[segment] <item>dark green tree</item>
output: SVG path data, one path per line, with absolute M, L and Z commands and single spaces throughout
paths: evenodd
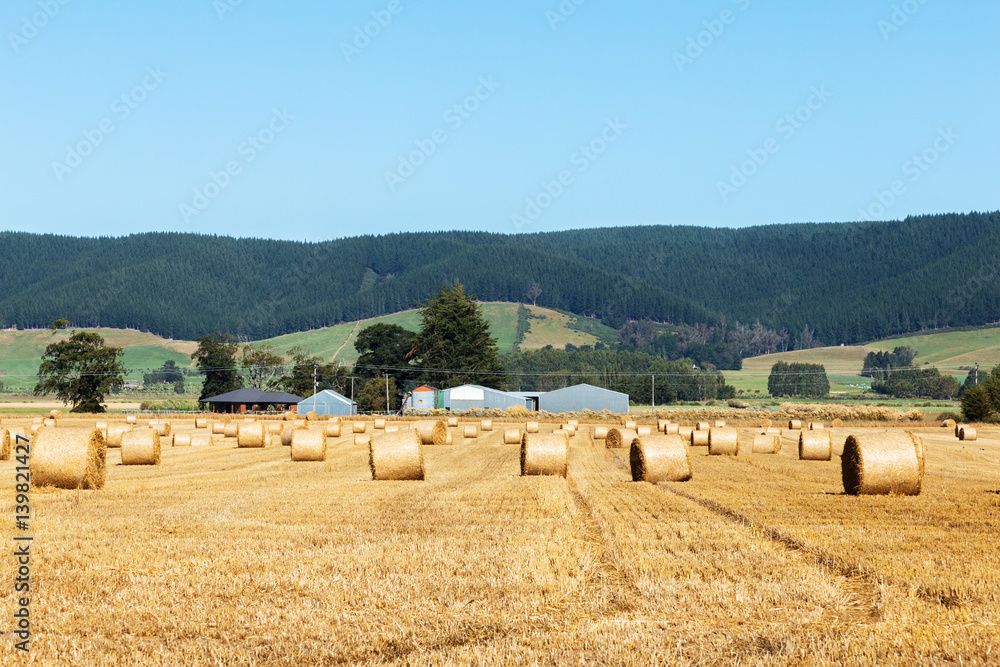
M 817 398 L 825 396 L 829 393 L 829 382 L 823 364 L 791 363 L 780 361 L 773 365 L 768 380 L 768 392 L 775 397 L 802 397 Z
M 379 323 L 363 329 L 355 340 L 354 347 L 360 354 L 355 367 L 356 375 L 367 379 L 380 376 L 387 373 L 405 384 L 413 375 L 412 371 L 404 370 L 409 366 L 417 341 L 417 334 L 394 324 Z
M 981 383 L 987 393 L 992 408 L 994 412 L 1000 413 L 1000 364 L 994 367 L 990 373 Z
M 356 395 L 359 411 L 376 412 L 397 411 L 400 404 L 396 384 L 393 378 L 388 378 L 388 404 L 387 400 L 387 383 L 385 377 L 376 377 L 368 380 L 362 385 Z
M 184 378 L 182 371 L 173 360 L 167 360 L 159 369 L 143 374 L 143 384 L 147 389 L 152 388 L 160 384 L 176 384 L 178 381 L 183 382 Z
M 106 346 L 103 338 L 98 333 L 73 331 L 70 338 L 50 344 L 46 347 L 38 373 L 39 380 L 34 389 L 34 395 L 55 393 L 59 399 L 73 406 L 72 412 L 100 413 L 106 411 L 102 404 L 106 395 L 124 385 L 124 376 L 127 370 L 122 362 L 123 351 L 121 347 Z
M 962 410 L 965 420 L 969 422 L 983 422 L 995 412 L 994 406 L 986 389 L 983 385 L 973 385 L 964 392 L 961 400 Z
M 237 368 L 237 354 L 240 348 L 239 343 L 234 335 L 215 333 L 200 337 L 198 349 L 191 355 L 205 379 L 202 388 L 200 399 L 204 399 L 226 393 L 243 387 L 243 380 Z
M 442 288 L 435 297 L 421 303 L 421 331 L 417 340 L 416 355 L 419 366 L 425 369 L 423 380 L 441 389 L 469 383 L 500 389 L 506 388 L 507 378 L 499 357 L 496 339 L 491 336 L 488 323 L 474 297 L 465 293 L 460 282 L 453 286 Z
M 345 390 L 348 383 L 348 369 L 340 364 L 324 362 L 321 358 L 308 355 L 299 348 L 288 349 L 288 355 L 292 357 L 293 363 L 290 374 L 281 379 L 280 388 L 289 393 L 305 398 L 312 396 L 314 387 L 314 369 L 316 391 L 333 390 L 345 395 Z

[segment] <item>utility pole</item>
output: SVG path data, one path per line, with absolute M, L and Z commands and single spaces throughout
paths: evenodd
M 318 366 L 314 365 L 313 380 L 313 396 L 314 402 L 313 411 L 316 412 L 317 390 L 317 367 Z
M 386 382 L 386 412 L 388 415 L 390 411 L 389 394 L 389 377 L 387 373 L 385 374 Z
M 651 388 L 652 402 L 652 406 L 655 412 L 655 376 L 651 374 Z
M 978 385 L 978 376 L 979 364 L 977 363 L 975 367 L 975 384 Z
M 354 414 L 354 377 L 352 374 L 351 379 L 351 392 L 352 410 L 352 414 Z

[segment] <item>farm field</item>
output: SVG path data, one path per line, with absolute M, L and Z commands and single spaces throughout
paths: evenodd
M 843 496 L 839 462 L 800 462 L 790 437 L 779 454 L 709 457 L 705 448 L 690 449 L 694 478 L 687 483 L 632 483 L 627 450 L 608 450 L 583 427 L 571 440 L 568 477 L 519 477 L 519 447 L 502 445 L 502 422 L 491 430 L 452 446 L 424 447 L 425 482 L 372 482 L 365 447 L 331 437 L 325 463 L 291 463 L 287 448 L 237 449 L 232 438 L 208 447 L 165 448 L 159 467 L 120 466 L 120 450 L 109 449 L 107 483 L 102 491 L 34 490 L 31 495 L 33 548 L 32 659 L 39 664 L 71 665 L 516 664 L 699 664 L 830 665 L 995 664 L 1000 624 L 1000 429 L 982 429 L 978 442 L 960 443 L 944 428 L 916 429 L 925 438 L 926 472 L 920 497 Z M 14 515 L 14 462 L 0 462 L 0 511 Z M 4 609 L 12 609 L 14 568 L 8 558 L 0 568 Z M 0 664 L 19 664 L 10 634 L 0 642 Z M 832 429 L 836 443 L 866 429 Z M 11 540 L 12 521 L 4 521 L 0 539 Z M 175 421 L 175 432 L 191 431 L 192 424 Z M 742 429 L 744 445 L 754 431 Z

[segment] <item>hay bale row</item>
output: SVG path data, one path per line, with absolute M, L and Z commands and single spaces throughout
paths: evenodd
M 694 428 L 695 431 L 708 431 L 710 427 L 710 423 L 701 421 L 697 422 Z
M 915 496 L 920 494 L 924 469 L 923 442 L 910 432 L 888 432 L 848 436 L 841 459 L 842 465 L 842 476 L 845 492 L 851 495 L 879 495 L 898 494 Z
M 557 476 L 566 477 L 568 466 L 568 437 L 564 434 L 550 434 L 526 433 L 522 441 L 520 454 L 521 476 Z
M 810 431 L 802 430 L 799 439 L 799 459 L 813 461 L 830 461 L 832 457 L 832 434 L 826 431 Z
M 788 430 L 802 430 L 802 420 L 793 419 L 788 421 Z
M 369 465 L 373 480 L 412 481 L 421 481 L 425 478 L 424 462 L 422 450 L 422 436 L 416 430 L 404 430 L 391 433 L 383 433 L 372 438 L 369 444 Z
M 421 445 L 435 445 L 439 446 L 449 444 L 448 440 L 450 435 L 444 422 L 440 420 L 424 420 L 413 423 L 413 428 L 419 439 Z
M 693 427 L 689 426 L 679 426 L 677 434 L 683 440 L 692 445 L 692 435 L 694 431 Z
M 739 452 L 739 433 L 737 429 L 724 427 L 714 427 L 708 433 L 708 439 L 709 455 L 714 456 L 737 456 Z
M 648 425 L 639 425 L 636 429 L 636 434 L 640 437 L 646 437 L 652 435 L 652 427 Z
M 122 437 L 124 433 L 132 431 L 134 427 L 133 424 L 125 423 L 113 423 L 115 424 L 110 424 L 107 430 L 106 448 L 121 448 Z
M 692 476 L 692 469 L 689 450 L 678 435 L 659 435 L 635 439 L 630 446 L 630 464 L 633 481 L 641 481 L 653 483 L 664 482 L 681 482 L 690 480 Z
M 694 430 L 691 433 L 690 445 L 694 447 L 709 447 L 709 430 Z
M 235 421 L 230 422 L 225 424 L 224 431 L 224 436 L 227 438 L 238 438 L 240 423 Z
M 610 428 L 605 439 L 605 444 L 607 448 L 630 448 L 633 441 L 640 436 L 635 430 L 626 428 Z
M 100 432 L 95 428 L 41 428 L 33 442 L 30 466 L 31 484 L 35 487 L 53 486 L 64 489 L 99 489 L 104 487 L 106 471 L 106 444 Z
M 511 445 L 521 444 L 521 431 L 517 428 L 509 428 L 504 430 L 504 444 Z
M 597 426 L 594 430 L 593 438 L 596 440 L 602 440 L 606 439 L 608 432 L 609 428 L 606 426 Z
M 225 434 L 226 424 L 220 421 L 218 422 L 214 422 L 211 426 L 211 430 L 212 434 L 223 435 Z

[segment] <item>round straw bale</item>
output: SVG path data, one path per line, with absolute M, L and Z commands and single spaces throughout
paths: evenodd
M 195 423 L 195 429 L 207 429 L 209 424 L 208 418 L 196 418 Z
M 137 422 L 137 416 L 132 414 L 126 416 L 126 423 L 131 424 L 136 424 Z
M 272 435 L 276 434 L 280 436 L 280 434 L 283 428 L 283 424 L 280 422 L 272 422 L 267 424 L 266 425 L 266 432 L 268 435 Z
M 457 427 L 458 425 L 458 418 L 456 417 L 448 417 L 447 420 L 447 426 L 450 427 Z
M 809 422 L 808 425 L 809 430 L 823 430 L 825 427 L 823 423 L 819 422 Z
M 226 425 L 222 422 L 213 422 L 211 426 L 211 430 L 212 434 L 217 434 L 224 435 L 225 431 L 225 427 Z
M 267 436 L 265 426 L 263 422 L 255 422 L 253 423 L 243 423 L 239 424 L 237 432 L 237 446 L 240 448 L 262 448 L 267 446 Z
M 635 429 L 638 437 L 647 437 L 652 435 L 652 427 L 648 425 L 640 425 Z
M 463 437 L 469 439 L 478 438 L 478 430 L 475 424 L 465 424 L 463 431 Z
M 762 419 L 760 423 L 760 427 L 764 429 L 767 429 L 773 426 L 773 424 L 772 420 L 768 419 Z
M 199 434 L 191 436 L 191 446 L 193 447 L 208 446 L 212 444 L 212 439 L 211 435 L 207 434 Z M 176 440 L 175 443 L 176 446 Z
M 367 429 L 367 422 L 359 421 L 354 421 L 353 424 L 353 434 L 359 434 L 366 433 Z
M 942 423 L 942 427 L 947 428 L 952 428 L 956 426 L 956 421 L 952 419 L 947 419 Z
M 810 431 L 802 430 L 799 439 L 799 460 L 824 461 L 829 461 L 832 457 L 832 437 L 830 433 L 824 430 L 816 431 Z
M 354 445 L 369 445 L 371 440 L 371 435 L 366 433 L 363 433 L 354 435 Z
M 689 426 L 679 426 L 677 434 L 684 440 L 690 443 L 692 440 L 692 435 L 694 431 L 693 427 Z
M 47 418 L 43 420 L 43 425 L 49 427 L 56 427 L 56 420 L 52 418 Z
M 290 423 L 286 423 L 281 434 L 281 442 L 283 446 L 290 446 L 293 431 L 307 428 L 304 422 L 292 422 Z
M 667 425 L 670 423 L 669 420 L 659 419 L 657 422 L 657 432 L 663 433 Z
M 521 447 L 521 476 L 529 476 L 548 475 L 566 477 L 568 464 L 568 437 L 564 434 L 549 434 L 531 433 L 524 436 Z
M 325 429 L 326 435 L 328 437 L 333 437 L 337 438 L 341 437 L 342 425 L 339 423 L 328 423 Z
M 539 433 L 539 423 L 536 421 L 528 421 L 525 428 L 526 433 Z
M 725 428 L 727 423 L 723 420 L 715 420 L 714 423 L 714 428 Z
M 62 410 L 54 409 L 49 412 L 49 418 L 56 420 L 61 419 L 63 416 Z
M 369 464 L 373 481 L 419 481 L 424 479 L 425 474 L 421 438 L 417 431 L 405 430 L 391 433 L 383 433 L 372 438 L 369 445 Z
M 633 482 L 643 481 L 652 483 L 665 482 L 681 482 L 691 480 L 692 472 L 689 450 L 678 435 L 660 435 L 639 438 L 632 442 L 630 449 L 630 463 Z
M 492 420 L 488 419 L 483 419 L 480 424 L 480 429 L 485 432 L 489 432 L 493 430 L 493 424 Z
M 240 423 L 235 421 L 231 421 L 226 423 L 224 427 L 224 434 L 226 438 L 238 438 L 239 429 Z
M 609 428 L 606 426 L 597 426 L 594 430 L 593 438 L 596 440 L 606 439 Z
M 694 430 L 699 431 L 707 431 L 710 429 L 710 425 L 708 422 L 700 421 L 696 423 Z
M 440 420 L 426 420 L 413 423 L 413 427 L 417 434 L 422 445 L 445 445 L 449 434 L 444 422 Z
M 32 444 L 30 466 L 31 485 L 35 487 L 52 486 L 65 489 L 100 489 L 104 486 L 106 470 L 106 443 L 96 428 L 41 428 Z
M 173 447 L 187 447 L 191 446 L 193 434 L 187 433 L 175 433 L 173 437 Z
M 841 459 L 843 484 L 846 493 L 852 495 L 885 495 L 895 493 L 905 495 L 920 495 L 923 473 L 922 443 L 909 432 L 886 431 L 875 433 L 855 434 L 848 436 Z
M 166 437 L 170 435 L 171 431 L 171 425 L 169 421 L 159 421 L 156 425 L 155 429 L 160 437 Z
M 765 435 L 774 435 L 781 436 L 781 429 L 778 427 L 772 426 L 767 428 L 763 433 Z
M 959 440 L 964 441 L 973 441 L 977 440 L 977 434 L 975 429 L 969 426 L 963 426 L 960 431 L 959 436 Z
M 96 422 L 95 423 L 95 427 L 99 430 L 106 431 L 106 430 L 108 426 L 108 422 L 106 421 L 98 421 Z
M 802 424 L 801 420 L 793 419 L 789 420 L 788 427 L 789 430 L 802 430 Z
M 521 443 L 521 433 L 520 429 L 516 428 L 509 428 L 504 430 L 504 444 L 512 445 Z
M 286 421 L 291 421 L 295 419 L 297 415 L 294 411 L 287 411 L 282 414 L 282 419 Z
M 156 430 L 149 428 L 131 430 L 123 434 L 121 440 L 121 465 L 158 465 L 160 461 L 161 446 L 160 435 Z
M 321 461 L 325 460 L 327 445 L 325 430 L 298 429 L 293 431 L 291 436 L 290 453 L 291 461 Z
M 839 428 L 843 426 L 843 420 L 839 418 L 832 420 L 831 425 L 834 428 Z
M 23 438 L 26 437 L 25 430 L 21 427 L 11 427 L 0 430 L 0 436 L 2 436 L 2 443 L 0 443 L 0 460 L 10 460 L 12 451 L 16 451 L 18 435 Z
M 454 437 L 452 432 L 448 431 L 446 434 L 445 438 L 444 445 L 449 446 L 453 445 L 454 443 Z
M 386 423 L 386 419 L 382 418 L 376 418 L 373 425 L 374 429 L 379 430 L 384 430 Z
M 605 441 L 606 448 L 630 448 L 633 441 L 639 437 L 636 431 L 631 429 L 614 427 L 616 428 L 609 428 Z
M 709 454 L 713 456 L 737 456 L 739 452 L 739 433 L 736 428 L 716 427 L 709 430 Z
M 400 430 L 400 426 L 397 424 L 389 423 L 384 427 L 384 432 L 387 433 L 397 432 Z
M 780 434 L 774 434 L 764 433 L 755 435 L 752 445 L 752 452 L 756 454 L 776 454 L 780 453 L 781 445 L 781 439 Z
M 106 448 L 120 448 L 121 446 L 122 435 L 133 430 L 134 426 L 132 424 L 122 423 L 114 423 L 109 425 L 106 441 Z
M 571 436 L 575 435 L 577 429 L 578 428 L 570 424 L 566 424 L 560 428 Z
M 40 417 L 36 417 L 32 418 L 32 424 L 40 426 L 43 425 L 44 419 L 46 418 Z
M 709 447 L 709 435 L 710 431 L 706 430 L 695 430 L 697 431 L 692 431 L 690 440 L 691 446 L 705 447 Z
M 625 429 L 635 431 L 637 427 L 637 425 L 635 421 L 631 420 L 626 420 L 623 425 Z
M 579 426 L 579 421 L 575 419 L 571 419 L 567 421 L 568 425 L 573 426 L 571 427 L 578 428 Z
M 668 423 L 664 428 L 663 435 L 679 435 L 679 424 L 673 423 Z
M 306 413 L 305 419 L 308 421 L 318 421 L 319 419 L 319 415 L 314 411 L 310 411 Z

